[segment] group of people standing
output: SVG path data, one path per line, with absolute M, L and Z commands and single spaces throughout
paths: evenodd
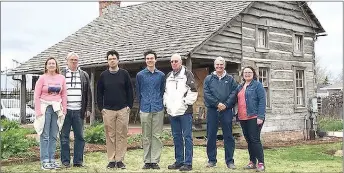
M 178 54 L 173 54 L 170 60 L 172 71 L 166 75 L 155 67 L 158 56 L 154 51 L 150 50 L 144 53 L 146 67 L 136 75 L 136 96 L 139 102 L 140 118 L 142 128 L 143 154 L 143 169 L 160 169 L 159 163 L 163 146 L 161 139 L 165 109 L 170 120 L 175 152 L 175 162 L 166 168 L 171 169 L 177 169 L 181 171 L 192 171 L 193 149 L 192 127 L 193 121 L 193 104 L 197 99 L 198 93 L 193 73 L 182 64 L 182 57 Z M 40 150 L 42 169 L 56 169 L 62 166 L 55 161 L 55 156 L 57 136 L 60 130 L 61 152 L 61 162 L 64 167 L 70 167 L 70 150 L 69 137 L 72 126 L 74 134 L 74 149 L 73 166 L 82 168 L 85 142 L 83 135 L 84 118 L 91 115 L 91 95 L 89 75 L 78 67 L 79 56 L 74 52 L 67 54 L 67 68 L 60 72 L 56 59 L 48 58 L 45 63 L 45 72 L 38 80 L 35 87 L 35 109 L 36 113 L 35 128 L 40 137 Z M 232 76 L 228 75 L 225 70 L 226 61 L 221 57 L 217 57 L 214 62 L 215 71 L 206 77 L 204 81 L 204 102 L 207 109 L 207 149 L 208 163 L 205 167 L 215 167 L 217 162 L 217 148 L 216 143 L 219 121 L 223 132 L 225 155 L 225 162 L 228 168 L 235 169 L 234 156 L 235 143 L 232 133 L 232 122 L 234 115 L 233 109 L 236 104 L 238 105 L 238 118 L 240 122 L 244 136 L 248 144 L 250 160 L 245 169 L 255 169 L 259 171 L 265 171 L 263 150 L 260 138 L 260 132 L 265 119 L 265 91 L 262 85 L 257 79 L 257 75 L 252 67 L 244 67 L 242 73 L 243 83 L 238 85 Z M 116 50 L 107 51 L 106 57 L 109 68 L 102 72 L 97 83 L 97 106 L 102 115 L 105 133 L 108 163 L 107 168 L 118 168 L 125 169 L 124 159 L 127 148 L 127 137 L 130 111 L 133 107 L 134 97 L 133 87 L 129 73 L 124 69 L 118 67 L 119 55 Z

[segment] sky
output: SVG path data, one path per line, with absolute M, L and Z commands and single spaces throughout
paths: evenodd
M 1 2 L 1 70 L 5 70 L 5 68 L 14 68 L 15 64 L 12 59 L 16 60 L 20 62 L 24 62 L 72 34 L 82 27 L 86 25 L 93 20 L 99 15 L 98 2 Z M 333 77 L 335 77 L 342 73 L 343 63 L 343 2 L 309 2 L 310 7 L 324 28 L 328 36 L 324 37 L 319 37 L 315 44 L 315 53 L 320 59 L 321 65 L 325 67 L 331 72 Z M 133 5 L 141 2 L 122 2 L 121 6 Z

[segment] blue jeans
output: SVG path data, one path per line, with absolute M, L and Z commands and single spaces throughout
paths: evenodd
M 79 110 L 69 110 L 68 108 L 67 112 L 61 132 L 60 138 L 61 144 L 61 162 L 64 164 L 70 164 L 70 140 L 69 136 L 70 136 L 71 127 L 73 128 L 74 138 L 74 151 L 73 164 L 83 164 L 83 158 L 85 142 L 83 134 L 83 130 L 84 120 L 80 117 L 81 111 Z
M 193 148 L 192 127 L 192 114 L 183 114 L 185 115 L 177 116 L 169 116 L 171 124 L 171 127 L 173 138 L 175 149 L 175 156 L 176 162 L 177 164 L 192 165 L 193 152 Z M 185 150 L 185 157 L 184 154 L 184 148 Z M 185 145 L 184 143 L 185 140 Z
M 45 118 L 45 119 L 43 131 L 41 135 L 40 136 L 40 160 L 42 163 L 46 163 L 51 162 L 49 163 L 55 162 L 55 158 L 56 144 L 57 139 L 58 127 L 57 122 L 58 116 L 53 110 L 52 106 L 50 105 L 46 107 L 45 115 L 41 115 L 46 117 Z
M 223 135 L 225 152 L 225 160 L 226 164 L 233 163 L 234 165 L 234 160 L 233 158 L 235 146 L 235 143 L 234 138 L 232 132 L 232 122 L 233 114 L 231 109 L 227 109 L 223 111 L 219 112 L 218 112 L 216 108 L 207 108 L 207 114 L 206 118 L 207 122 L 207 149 L 208 162 L 211 163 L 217 163 L 216 154 L 217 156 L 217 148 L 216 144 L 217 136 L 219 122 L 220 120 Z

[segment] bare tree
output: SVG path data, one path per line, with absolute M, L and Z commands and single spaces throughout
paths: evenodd
M 335 77 L 334 82 L 339 83 L 343 83 L 343 70 L 342 68 L 342 72 L 338 74 L 336 78 Z
M 326 79 L 332 81 L 330 80 L 334 78 L 333 77 L 331 73 L 329 71 L 326 66 L 322 66 L 322 64 L 320 62 L 320 57 L 316 56 L 315 57 L 315 66 L 316 76 L 316 80 L 318 84 L 323 83 L 325 82 L 326 84 Z

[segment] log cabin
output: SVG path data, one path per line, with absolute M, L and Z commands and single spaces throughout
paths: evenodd
M 199 94 L 198 100 L 194 105 L 194 112 L 198 117 L 205 118 L 204 112 L 198 111 L 204 109 L 203 96 L 203 79 L 214 70 L 213 62 L 216 57 L 221 56 L 226 59 L 227 65 L 226 69 L 228 73 L 234 76 L 237 81 L 241 82 L 239 74 L 242 68 L 249 65 L 255 67 L 260 80 L 263 84 L 267 95 L 266 109 L 267 107 L 266 121 L 262 132 L 289 132 L 294 133 L 300 137 L 305 129 L 305 120 L 309 115 L 308 108 L 308 100 L 316 95 L 316 80 L 314 44 L 318 37 L 324 35 L 325 31 L 316 17 L 305 1 L 263 1 L 251 2 L 247 1 L 189 2 L 149 2 L 120 8 L 120 1 L 100 1 L 99 6 L 99 17 L 69 36 L 30 59 L 12 71 L 12 75 L 22 75 L 24 79 L 26 74 L 42 74 L 44 62 L 49 56 L 56 57 L 62 66 L 66 65 L 65 56 L 72 51 L 80 55 L 80 67 L 89 72 L 92 90 L 96 91 L 96 84 L 101 72 L 107 68 L 106 52 L 113 49 L 120 53 L 120 67 L 129 71 L 134 85 L 136 73 L 145 67 L 145 62 L 143 54 L 145 50 L 151 49 L 157 52 L 158 56 L 157 68 L 166 73 L 171 70 L 169 59 L 173 53 L 179 53 L 183 58 L 183 64 L 193 71 L 197 82 Z M 93 98 L 93 115 L 89 121 L 93 121 L 98 112 Z M 136 121 L 140 118 L 134 117 L 132 121 Z

